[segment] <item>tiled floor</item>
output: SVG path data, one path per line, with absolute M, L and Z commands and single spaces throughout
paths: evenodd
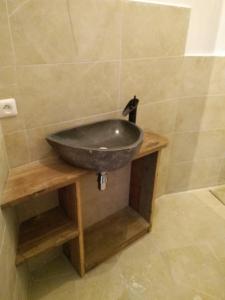
M 32 274 L 31 295 L 31 300 L 39 299 L 44 300 L 132 300 L 220 300 L 225 299 L 225 206 L 220 202 L 207 190 L 200 190 L 164 196 L 157 200 L 156 208 L 154 216 L 152 232 L 123 251 L 87 274 L 83 279 L 79 278 L 64 257 L 58 258 L 40 270 Z

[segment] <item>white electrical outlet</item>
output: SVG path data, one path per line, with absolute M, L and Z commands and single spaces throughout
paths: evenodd
M 10 99 L 6 99 L 0 100 L 0 118 L 5 118 L 15 116 L 17 115 L 17 108 L 15 99 L 11 98 Z

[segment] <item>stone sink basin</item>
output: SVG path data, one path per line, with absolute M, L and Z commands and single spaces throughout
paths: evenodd
M 103 172 L 118 169 L 128 164 L 139 150 L 143 140 L 143 132 L 139 127 L 132 123 L 125 120 L 117 119 L 112 119 L 110 120 L 102 121 L 58 132 L 47 137 L 48 142 L 65 161 L 72 165 L 79 167 L 97 171 L 98 172 Z

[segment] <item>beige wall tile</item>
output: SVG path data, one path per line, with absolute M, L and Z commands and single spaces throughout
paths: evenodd
M 216 131 L 190 132 L 175 134 L 173 140 L 173 146 L 171 150 L 171 157 L 168 175 L 167 192 L 176 192 L 189 189 L 205 187 L 220 184 L 225 182 L 224 161 L 221 156 L 224 156 L 225 142 L 223 130 L 218 130 Z M 183 161 L 188 160 L 190 161 Z
M 182 78 L 181 76 L 182 58 L 163 58 L 161 59 L 154 59 L 135 61 L 123 61 L 122 65 L 121 86 L 121 106 L 123 107 L 129 99 L 130 99 L 136 94 L 142 103 L 148 103 L 177 97 L 180 93 L 180 87 Z
M 198 143 L 196 147 L 196 150 L 195 159 L 199 160 L 200 159 L 208 159 L 211 157 L 220 157 L 220 158 L 224 155 L 225 143 L 225 131 L 223 130 L 218 130 L 212 131 L 214 130 L 210 131 L 204 131 L 199 133 Z
M 206 99 L 205 97 L 193 97 L 189 98 L 185 98 L 179 99 L 178 103 L 175 130 L 176 132 L 191 131 L 199 131 L 201 124 L 204 112 Z
M 137 119 L 137 124 L 146 130 L 154 131 L 158 133 L 165 134 L 172 132 L 174 129 L 176 113 L 177 100 L 170 100 L 172 101 L 168 101 L 155 103 L 144 105 L 140 105 L 138 112 Z
M 121 0 L 88 0 L 84 1 L 80 0 L 75 1 L 69 0 L 69 6 L 72 25 L 75 43 L 75 59 L 80 61 L 87 60 L 105 60 L 120 59 L 120 51 L 121 35 L 120 31 L 121 25 Z
M 173 140 L 173 134 L 167 134 L 167 136 L 169 143 L 167 147 L 163 149 L 162 149 L 159 162 L 158 176 L 157 183 L 157 189 L 156 193 L 157 197 L 161 197 L 160 196 L 165 194 L 166 192 L 166 188 L 168 177 L 168 170 L 170 161 L 171 151 Z
M 225 182 L 225 158 L 221 159 L 219 174 L 218 180 L 218 184 L 224 184 Z
M 3 209 L 2 212 L 3 217 L 6 224 L 4 243 L 5 243 L 5 247 L 10 248 L 10 250 L 8 249 L 9 252 L 11 252 L 11 254 L 15 256 L 12 257 L 15 257 L 17 241 L 17 229 L 18 231 L 17 222 L 17 217 L 13 208 L 8 208 L 10 209 Z M 13 266 L 15 266 L 15 265 L 12 261 Z
M 166 191 L 168 193 L 181 191 L 186 190 L 188 186 L 192 168 L 192 162 L 180 162 L 182 163 L 173 164 L 169 166 L 168 179 Z
M 4 235 L 1 241 L 0 258 L 0 270 L 1 268 L 0 277 L 1 286 L 0 293 L 0 299 L 6 299 L 13 300 L 13 297 L 16 280 L 15 254 L 16 248 L 16 219 L 14 211 L 11 208 L 6 210 L 2 211 L 1 218 L 3 218 L 5 223 L 5 228 Z
M 42 128 L 32 129 L 27 131 L 28 139 L 28 147 L 31 161 L 33 161 L 50 157 L 54 155 L 55 155 L 55 153 L 46 140 L 47 135 L 54 132 L 59 130 L 54 130 L 54 127 L 48 131 L 48 128 L 44 127 L 40 127 Z
M 192 161 L 195 157 L 196 145 L 197 147 L 198 141 L 198 132 L 185 132 L 183 133 L 178 133 L 174 134 L 173 138 L 173 142 L 171 152 L 171 162 L 174 163 L 185 161 Z
M 97 180 L 97 176 L 95 173 L 82 177 L 81 182 L 81 194 L 83 201 L 83 211 L 84 223 L 85 227 L 87 227 L 94 223 L 103 219 L 128 205 L 129 192 L 130 174 L 130 165 L 118 170 L 107 173 L 108 178 L 107 189 L 103 192 L 98 190 Z
M 184 57 L 183 69 L 182 82 L 181 96 L 202 96 L 208 94 L 209 85 L 214 59 L 213 57 Z
M 208 158 L 208 159 L 196 161 L 193 162 L 192 170 L 188 187 L 188 189 L 198 188 L 216 185 L 218 184 L 218 178 L 221 164 L 221 160 L 219 159 L 212 159 Z
M 3 135 L 1 125 L 0 123 L 0 167 L 0 201 L 1 203 L 1 196 L 4 185 L 7 177 L 8 171 L 8 161 L 5 144 Z
M 214 60 L 214 62 L 211 79 L 210 80 L 209 94 L 211 95 L 220 94 L 225 94 L 225 57 L 216 57 Z
M 15 265 L 10 261 L 14 258 L 14 254 L 12 253 L 12 249 L 10 249 L 10 244 L 5 241 L 4 240 L 3 248 L 0 257 L 0 266 L 1 270 L 0 274 L 1 286 L 0 295 L 1 299 L 9 299 L 9 300 L 13 299 L 14 286 L 16 278 L 16 272 Z
M 0 35 L 1 39 L 0 48 L 0 66 L 3 65 L 9 65 L 13 63 L 13 54 L 12 50 L 10 37 L 8 24 L 8 20 L 6 6 L 6 0 L 0 0 Z
M 16 93 L 16 85 L 12 84 L 14 85 L 9 85 L 5 86 L 0 89 L 0 99 L 12 98 L 15 97 Z M 2 119 L 1 121 L 3 124 L 4 119 Z
M 19 0 L 7 0 L 8 5 L 8 9 L 9 13 L 10 14 L 21 5 L 23 4 L 23 1 Z
M 163 136 L 166 136 L 168 140 L 168 143 L 166 147 L 161 150 L 161 154 L 160 161 L 162 166 L 167 164 L 170 160 L 171 153 L 173 142 L 174 136 L 174 132 L 170 133 L 168 133 Z
M 15 167 L 29 162 L 29 155 L 27 145 L 27 140 L 25 131 L 19 131 L 21 132 L 12 133 L 14 134 L 5 135 L 5 139 L 8 157 L 9 157 L 9 162 L 11 167 Z
M 16 55 L 16 60 L 18 64 L 33 64 L 48 63 L 69 62 L 73 62 L 73 41 L 66 0 L 55 0 L 54 3 L 44 0 L 37 1 L 27 1 L 11 15 L 10 19 Z
M 58 65 L 50 66 L 19 67 L 18 71 L 18 77 L 21 94 L 21 104 L 26 126 L 28 128 L 34 128 L 38 126 L 43 126 L 48 124 L 77 119 L 83 117 L 87 117 L 96 114 L 104 113 L 116 110 L 118 99 L 118 63 L 94 63 L 92 64 Z
M 7 0 L 9 15 L 11 15 L 15 13 L 16 11 L 21 9 L 24 5 L 25 3 L 26 5 L 26 1 L 22 0 Z
M 156 197 L 159 197 L 165 194 L 166 192 L 166 187 L 168 179 L 168 167 L 164 167 L 166 168 L 160 168 L 159 173 L 158 171 L 157 188 L 156 193 Z
M 185 162 L 181 162 L 170 165 L 168 175 L 168 179 L 166 192 L 169 193 L 182 191 L 197 188 L 205 187 L 214 185 L 218 184 L 218 179 L 220 168 L 221 159 L 213 159 L 207 158 L 207 159 Z
M 15 68 L 13 66 L 10 66 L 6 67 L 0 67 L 0 90 L 7 87 L 12 85 L 15 84 Z
M 2 251 L 2 247 L 5 231 L 5 222 L 1 209 L 0 211 L 0 248 L 1 246 L 0 251 L 1 249 Z M 0 252 L 1 254 L 1 251 Z
M 24 286 L 24 289 L 21 284 L 26 284 L 27 281 L 19 276 L 18 277 L 17 271 L 15 265 L 15 259 L 16 237 L 16 232 L 17 232 L 15 211 L 13 209 L 1 210 L 0 208 L 0 270 L 1 268 L 0 277 L 1 286 L 0 291 L 0 299 L 14 300 L 15 299 L 22 299 L 26 300 L 27 290 Z M 2 192 L 8 173 L 8 167 L 7 156 L 1 127 L 0 123 L 0 201 L 1 203 Z M 23 295 L 23 298 L 19 298 L 21 294 Z M 20 281 L 20 285 L 15 284 Z
M 139 58 L 157 56 L 170 56 L 183 55 L 189 21 L 189 16 L 190 10 L 185 8 L 179 8 L 168 6 L 164 6 L 148 4 L 145 3 L 125 1 L 123 16 L 123 38 L 122 42 L 123 58 Z
M 224 129 L 225 129 L 225 117 L 224 119 L 225 113 L 225 95 L 223 96 L 208 96 L 206 100 L 204 112 L 204 115 L 202 116 L 201 129 L 204 130 Z
M 1 124 L 0 125 L 0 204 L 2 200 L 2 194 L 7 177 L 8 173 L 8 167 L 7 156 L 5 146 L 4 139 L 2 131 Z M 5 219 L 2 213 L 2 211 L 0 208 L 0 261 L 1 259 L 2 253 L 1 255 L 2 250 L 3 242 L 5 234 L 5 228 L 6 224 Z

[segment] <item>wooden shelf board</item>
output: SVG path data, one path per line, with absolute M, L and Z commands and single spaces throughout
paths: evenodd
M 20 226 L 19 232 L 19 236 L 18 249 L 16 259 L 16 265 L 17 265 L 32 257 L 61 245 L 68 241 L 73 239 L 78 236 L 78 232 L 77 227 L 74 222 L 67 217 L 61 208 L 57 207 L 41 214 L 24 222 Z
M 55 190 L 73 183 L 77 181 L 82 176 L 91 172 L 85 169 L 80 169 L 67 164 L 58 158 L 30 163 L 23 166 L 11 169 L 3 193 L 3 201 L 2 199 L 1 207 L 13 206 L 38 195 L 47 193 L 50 191 Z M 134 160 L 150 154 L 159 150 L 168 144 L 168 140 L 162 136 L 149 132 L 144 132 L 144 140 L 140 150 L 134 159 Z
M 15 168 L 11 169 L 9 173 L 8 179 L 3 193 L 3 200 L 1 204 L 2 207 L 11 206 L 18 204 L 32 197 L 37 197 L 38 195 L 45 194 L 49 192 L 63 187 L 75 182 L 80 177 L 88 172 L 87 170 L 83 169 L 75 168 L 58 158 L 43 161 L 39 161 Z
M 116 253 L 149 231 L 151 225 L 145 221 L 142 217 L 131 208 L 127 207 L 101 221 L 97 223 L 85 230 L 84 238 L 85 248 L 85 267 L 86 271 L 91 269 Z

